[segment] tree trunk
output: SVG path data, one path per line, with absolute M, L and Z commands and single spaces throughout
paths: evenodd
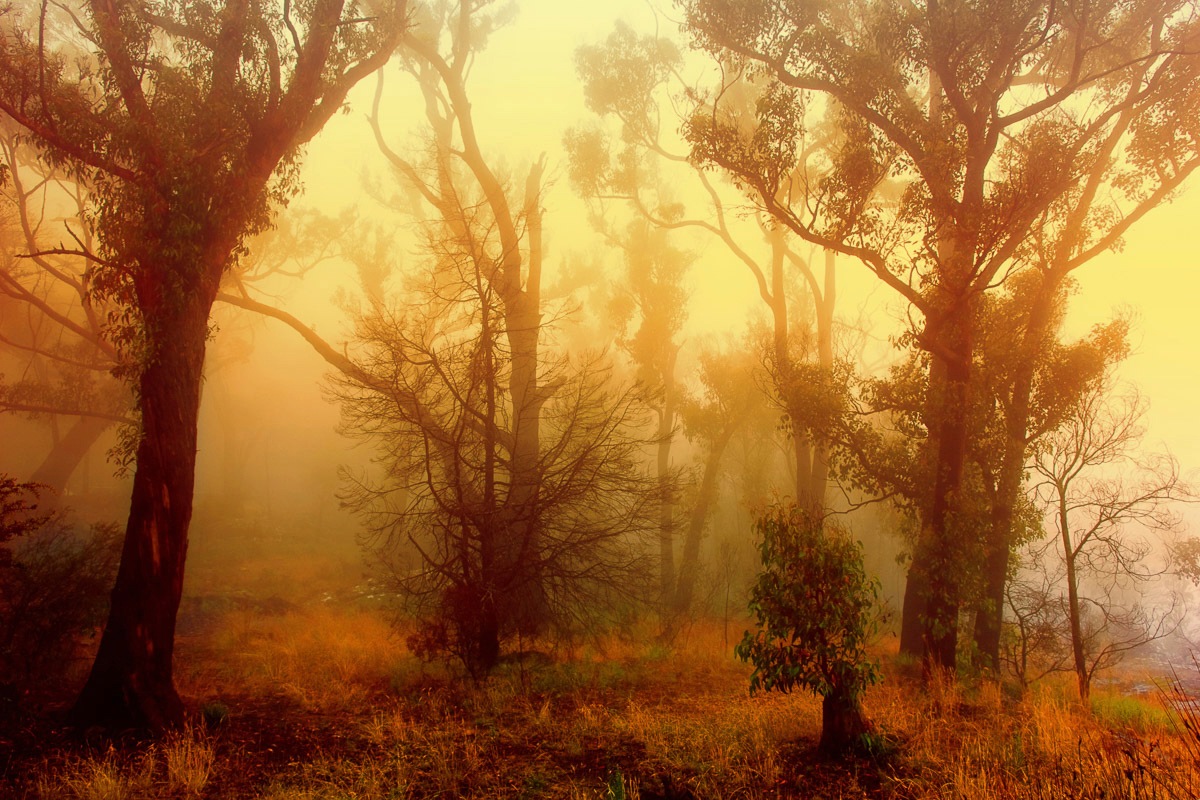
M 1017 503 L 1020 496 L 1028 446 L 1028 431 L 1032 400 L 1034 372 L 1043 357 L 1051 320 L 1054 300 L 1060 283 L 1060 275 L 1052 273 L 1045 276 L 1027 320 L 1021 346 L 1022 356 L 1017 362 L 1005 419 L 1006 434 L 1005 449 L 985 549 L 985 592 L 977 617 L 974 637 L 977 653 L 985 669 L 998 669 L 1006 585 L 1013 541 L 1013 527 Z
M 43 498 L 42 503 L 43 508 L 51 507 L 59 502 L 70 478 L 84 458 L 107 429 L 113 424 L 111 420 L 97 417 L 84 416 L 79 418 L 66 434 L 58 440 L 50 452 L 32 475 L 30 481 L 45 485 L 53 490 L 53 496 Z
M 957 663 L 958 619 L 961 597 L 961 573 L 968 567 L 963 558 L 963 545 L 955 520 L 966 459 L 968 438 L 973 320 L 971 304 L 967 298 L 949 298 L 945 315 L 935 324 L 931 321 L 925 333 L 932 341 L 934 367 L 930 372 L 930 416 L 927 422 L 935 459 L 932 490 L 927 506 L 923 509 L 921 530 L 910 571 L 909 591 L 921 591 L 925 597 L 925 613 L 922 622 L 921 655 L 926 667 L 955 672 Z M 908 603 L 906 597 L 905 610 L 916 609 L 920 602 Z M 905 624 L 912 626 L 916 624 L 911 618 Z
M 544 576 L 532 564 L 540 563 L 540 532 L 534 511 L 540 487 L 540 412 L 544 400 L 538 384 L 540 313 L 535 294 L 527 290 L 512 294 L 501 293 L 506 332 L 511 362 L 509 388 L 513 406 L 513 449 L 511 467 L 511 484 L 505 504 L 505 538 L 497 543 L 498 553 L 503 560 L 502 571 L 519 579 L 511 586 L 511 620 L 522 633 L 535 634 L 544 628 L 549 616 Z
M 495 593 L 486 590 L 480 601 L 480 608 L 475 611 L 478 626 L 475 631 L 466 662 L 466 666 L 473 679 L 477 680 L 488 676 L 499 661 L 500 653 L 500 625 Z
M 929 583 L 924 566 L 930 558 L 921 550 L 921 540 L 919 539 L 910 564 L 906 580 L 901 616 L 900 652 L 915 659 L 922 657 L 925 622 L 928 611 Z
M 734 421 L 712 442 L 710 451 L 706 460 L 700 488 L 692 514 L 684 543 L 677 589 L 674 595 L 674 614 L 676 618 L 686 615 L 691 609 L 699 570 L 699 553 L 706 521 L 717 495 L 721 458 L 740 421 Z
M 658 434 L 656 466 L 659 489 L 659 551 L 660 603 L 664 614 L 670 609 L 676 592 L 676 584 L 674 546 L 674 505 L 673 490 L 670 472 L 670 457 L 672 448 L 675 422 L 674 357 L 673 352 L 662 377 L 665 393 Z
M 183 307 L 147 322 L 157 328 L 152 341 L 162 342 L 141 372 L 139 398 L 143 430 L 138 449 L 130 508 L 120 565 L 100 646 L 90 674 L 71 715 L 78 724 L 159 731 L 183 724 L 183 706 L 173 682 L 173 650 L 176 616 L 181 596 L 193 498 L 199 402 L 211 299 L 184 295 Z
M 834 370 L 833 333 L 833 315 L 836 299 L 836 266 L 835 253 L 830 250 L 825 250 L 824 288 L 819 294 L 814 286 L 813 297 L 816 308 L 816 331 L 818 363 L 831 389 L 833 386 Z M 824 516 L 829 472 L 829 451 L 828 438 L 833 432 L 829 432 L 826 439 L 812 442 L 812 466 L 810 475 L 809 494 L 810 508 L 818 518 Z
M 906 580 L 901 623 L 900 652 L 912 658 L 920 659 L 924 657 L 926 627 L 930 586 L 929 571 L 932 567 L 933 556 L 930 551 L 937 546 L 930 540 L 930 529 L 922 523 L 918 528 Z M 940 429 L 933 423 L 941 412 L 934 401 L 937 393 L 930 390 L 927 395 L 925 412 L 929 440 L 926 444 L 927 458 L 932 459 L 938 448 Z M 931 363 L 928 380 L 930 387 L 941 385 L 945 380 L 945 363 L 935 358 Z M 934 483 L 928 479 L 929 467 L 923 469 L 929 493 L 918 498 L 920 512 L 923 516 L 931 504 Z
M 1066 488 L 1060 484 L 1057 488 L 1058 498 L 1058 520 L 1060 539 L 1063 549 L 1068 595 L 1068 607 L 1073 663 L 1081 701 L 1086 703 L 1089 697 L 1090 685 L 1083 640 L 1081 610 L 1078 588 L 1077 563 L 1077 552 L 1073 544 L 1070 529 L 1066 498 Z
M 822 699 L 822 729 L 819 748 L 822 752 L 833 755 L 844 754 L 857 748 L 861 743 L 861 737 L 870 732 L 870 725 L 863 714 L 861 706 L 857 698 L 840 689 L 835 689 Z

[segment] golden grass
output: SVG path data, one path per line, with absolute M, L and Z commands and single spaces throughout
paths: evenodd
M 119 754 L 111 746 L 102 753 L 70 757 L 58 764 L 46 763 L 34 782 L 33 794 L 44 800 L 138 800 L 163 797 L 182 798 L 200 797 L 207 785 L 214 769 L 216 756 L 211 739 L 189 727 L 166 736 L 162 741 L 132 754 Z
M 215 635 L 200 646 L 179 677 L 181 694 L 212 699 L 229 693 L 262 696 L 281 693 L 304 709 L 329 713 L 350 712 L 369 705 L 373 695 L 388 686 L 396 666 L 407 654 L 388 622 L 378 614 L 370 611 L 317 607 L 285 615 L 264 617 L 243 610 L 230 613 Z
M 816 757 L 820 703 L 808 694 L 748 696 L 748 668 L 729 655 L 719 623 L 693 625 L 668 649 L 655 641 L 652 628 L 558 651 L 552 666 L 507 665 L 478 686 L 455 678 L 450 671 L 417 663 L 382 618 L 367 610 L 321 607 L 280 616 L 255 617 L 232 611 L 215 634 L 181 649 L 181 690 L 196 703 L 227 702 L 231 719 L 211 732 L 186 730 L 149 747 L 48 759 L 28 786 L 28 797 L 100 800 L 255 797 L 283 800 L 446 798 L 587 798 L 684 796 L 697 798 L 840 797 L 1067 800 L 1098 797 L 1154 800 L 1200 796 L 1200 771 L 1164 712 L 1152 703 L 1114 695 L 1085 710 L 1057 685 L 1012 702 L 993 683 L 967 689 L 955 680 L 934 681 L 926 687 L 894 667 L 866 697 L 867 712 L 877 726 L 874 756 L 830 764 Z M 306 740 L 313 750 L 273 761 L 253 754 L 260 723 L 295 729 L 317 718 L 328 732 Z M 275 697 L 271 712 L 238 721 L 241 704 Z

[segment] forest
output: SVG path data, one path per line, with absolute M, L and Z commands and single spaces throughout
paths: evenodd
M 1197 280 L 1189 175 L 1200 163 L 1200 4 L 1195 0 L 622 0 L 585 6 L 549 0 L 14 0 L 0 5 L 0 797 L 94 800 L 145 798 L 1198 798 L 1200 790 L 1200 538 L 1195 532 L 1200 436 L 1193 417 Z

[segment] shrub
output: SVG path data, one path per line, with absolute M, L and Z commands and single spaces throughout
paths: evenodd
M 70 524 L 60 515 L 34 515 L 35 505 L 24 498 L 37 498 L 33 487 L 3 477 L 0 481 L 0 530 L 13 534 L 0 545 L 0 676 L 8 692 L 18 695 L 36 684 L 47 686 L 61 679 L 72 663 L 81 637 L 102 623 L 119 557 L 120 531 L 112 524 L 95 525 L 85 531 Z
M 749 682 L 752 693 L 760 690 L 788 692 L 798 687 L 823 697 L 823 717 L 820 747 L 828 752 L 841 752 L 857 745 L 870 728 L 861 710 L 861 693 L 878 678 L 877 665 L 867 659 L 866 644 L 878 625 L 878 582 L 865 577 L 860 546 L 845 531 L 824 523 L 794 504 L 770 506 L 755 522 L 763 568 L 751 590 L 750 608 L 757 620 L 758 630 L 747 631 L 734 653 L 756 667 Z

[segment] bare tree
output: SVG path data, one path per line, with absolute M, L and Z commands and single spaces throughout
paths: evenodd
M 1141 423 L 1146 405 L 1134 390 L 1113 396 L 1110 382 L 1105 380 L 1079 399 L 1065 423 L 1037 443 L 1033 468 L 1041 482 L 1035 487 L 1053 537 L 1034 548 L 1030 561 L 1042 565 L 1056 562 L 1061 571 L 1060 591 L 1065 590 L 1064 617 L 1080 696 L 1086 701 L 1095 672 L 1116 663 L 1126 652 L 1169 634 L 1179 624 L 1176 596 L 1167 608 L 1147 607 L 1141 597 L 1144 584 L 1170 571 L 1169 556 L 1154 551 L 1154 540 L 1144 535 L 1174 532 L 1182 525 L 1177 504 L 1194 498 L 1192 488 L 1180 480 L 1177 462 L 1167 454 L 1140 456 L 1136 451 L 1144 432 Z M 1058 560 L 1048 558 L 1056 551 Z
M 642 541 L 653 525 L 659 482 L 643 469 L 645 409 L 633 389 L 614 385 L 602 358 L 539 363 L 538 380 L 548 387 L 539 407 L 540 430 L 530 492 L 514 481 L 520 420 L 527 419 L 509 388 L 515 367 L 501 300 L 491 287 L 493 262 L 475 260 L 466 241 L 435 239 L 427 244 L 429 267 L 405 296 L 405 312 L 382 300 L 360 315 L 351 357 L 357 368 L 334 378 L 346 433 L 369 441 L 377 450 L 378 473 L 351 480 L 343 498 L 365 518 L 370 543 L 422 624 L 412 643 L 423 656 L 454 655 L 478 678 L 493 669 L 506 643 L 543 632 L 549 621 L 564 630 L 610 610 L 617 598 L 641 597 L 650 568 Z M 446 227 L 434 226 L 436 235 L 449 235 Z
M 426 148 L 415 156 L 392 148 L 379 113 L 384 87 L 382 72 L 369 124 L 406 197 L 401 209 L 417 223 L 420 266 L 407 287 L 416 301 L 401 314 L 379 280 L 368 279 L 355 350 L 345 357 L 337 383 L 349 433 L 368 438 L 380 448 L 380 476 L 364 476 L 350 487 L 346 497 L 365 514 L 375 542 L 395 564 L 406 546 L 416 557 L 397 574 L 399 584 L 424 617 L 422 648 L 456 654 L 474 675 L 488 672 L 511 637 L 537 635 L 586 611 L 609 608 L 604 595 L 634 590 L 646 582 L 630 573 L 643 567 L 644 552 L 632 546 L 648 525 L 656 481 L 641 469 L 646 438 L 634 393 L 611 383 L 599 356 L 572 365 L 548 353 L 547 333 L 557 313 L 542 300 L 544 158 L 533 163 L 522 180 L 513 181 L 485 155 L 482 129 L 475 123 L 468 88 L 470 69 L 504 15 L 489 2 L 422 7 L 419 22 L 403 38 L 399 52 L 403 71 L 413 78 L 425 102 Z

